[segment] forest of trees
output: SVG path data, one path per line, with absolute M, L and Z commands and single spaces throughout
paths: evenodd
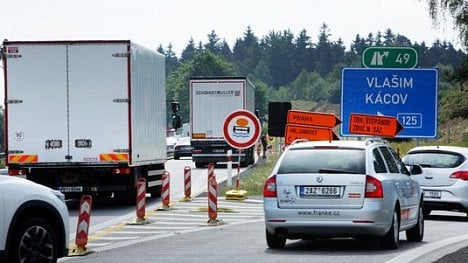
M 384 32 L 370 33 L 366 36 L 357 35 L 347 49 L 340 38 L 336 41 L 331 40 L 330 29 L 325 22 L 320 29 L 317 40 L 313 41 L 305 29 L 295 36 L 290 30 L 279 32 L 272 31 L 267 35 L 259 39 L 250 27 L 246 28 L 243 36 L 238 38 L 232 48 L 213 31 L 207 34 L 207 42 L 196 44 L 192 38 L 179 57 L 174 52 L 170 43 L 165 49 L 161 44 L 157 50 L 166 56 L 167 92 L 167 99 L 181 101 L 181 114 L 184 122 L 188 122 L 189 112 L 189 102 L 188 80 L 189 76 L 246 76 L 256 84 L 256 105 L 263 117 L 267 112 L 268 101 L 296 101 L 301 100 L 316 103 L 323 102 L 340 103 L 341 81 L 341 68 L 346 67 L 361 67 L 361 54 L 367 46 L 410 46 L 419 51 L 419 68 L 438 68 L 440 77 L 439 92 L 441 97 L 447 94 L 456 99 L 457 109 L 442 114 L 441 118 L 450 118 L 455 115 L 468 117 L 468 90 L 462 88 L 466 78 L 465 73 L 468 66 L 468 56 L 461 50 L 456 50 L 450 42 L 438 40 L 431 44 L 413 42 L 408 38 L 389 29 Z

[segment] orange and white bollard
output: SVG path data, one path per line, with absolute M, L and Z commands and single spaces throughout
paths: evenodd
M 137 182 L 137 196 L 136 201 L 137 199 L 136 207 L 137 205 L 136 212 L 137 217 L 136 222 L 145 221 L 146 200 L 146 179 L 144 178 L 139 178 Z
M 165 171 L 162 176 L 162 209 L 164 210 L 168 210 L 170 207 L 170 176 L 169 172 Z
M 217 216 L 217 183 L 215 178 L 214 176 L 209 180 L 208 189 L 208 213 L 209 219 L 208 223 L 211 224 L 216 224 L 218 223 Z
M 185 194 L 183 201 L 190 201 L 191 199 L 191 169 L 189 166 L 185 166 L 187 167 L 184 167 L 184 196 Z
M 88 241 L 88 237 L 90 221 L 92 204 L 92 197 L 89 195 L 83 195 L 80 200 L 80 212 L 78 218 L 75 243 L 77 247 L 71 251 L 70 256 L 80 256 L 85 255 L 91 253 L 86 246 Z

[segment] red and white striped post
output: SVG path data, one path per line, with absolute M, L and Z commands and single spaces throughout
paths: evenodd
M 183 201 L 190 201 L 191 199 L 191 169 L 189 166 L 185 166 L 184 169 L 184 193 L 185 197 L 184 197 Z
M 76 245 L 76 249 L 72 251 L 71 255 L 83 255 L 88 253 L 86 246 L 88 241 L 88 237 L 90 221 L 92 204 L 92 197 L 89 195 L 83 195 L 80 200 L 80 210 L 78 218 L 77 226 L 75 243 Z
M 136 208 L 136 213 L 137 217 L 136 222 L 145 221 L 146 200 L 146 179 L 144 178 L 139 178 L 137 182 L 137 194 L 136 201 L 137 199 Z
M 212 224 L 217 223 L 218 223 L 217 216 L 217 184 L 215 176 L 214 176 L 209 179 L 208 190 L 208 213 L 209 219 L 208 223 Z
M 210 180 L 211 178 L 215 176 L 214 173 L 214 163 L 209 163 L 207 167 L 208 167 L 208 186 L 210 182 Z
M 162 179 L 162 208 L 165 209 L 169 209 L 170 205 L 170 176 L 169 172 L 165 171 L 163 174 Z

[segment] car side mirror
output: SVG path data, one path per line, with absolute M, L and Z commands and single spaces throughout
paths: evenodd
M 410 170 L 412 175 L 416 175 L 424 173 L 423 172 L 422 167 L 419 165 L 411 165 L 411 169 Z

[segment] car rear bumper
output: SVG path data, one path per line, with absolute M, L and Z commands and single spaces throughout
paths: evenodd
M 175 151 L 174 154 L 175 157 L 188 157 L 192 156 L 192 152 L 190 151 Z
M 449 187 L 428 187 L 424 186 L 422 187 L 423 191 L 440 191 L 440 198 L 428 198 L 426 195 L 424 198 L 424 207 L 433 210 L 459 211 L 464 212 L 468 212 L 468 185 L 461 187 L 453 185 Z
M 265 217 L 265 223 L 267 230 L 271 233 L 279 234 L 289 238 L 319 237 L 364 236 L 382 236 L 386 234 L 391 226 L 393 210 L 382 206 L 381 202 L 365 202 L 363 207 L 358 209 L 326 209 L 322 208 L 302 209 L 279 209 L 275 199 L 266 198 L 264 201 Z

